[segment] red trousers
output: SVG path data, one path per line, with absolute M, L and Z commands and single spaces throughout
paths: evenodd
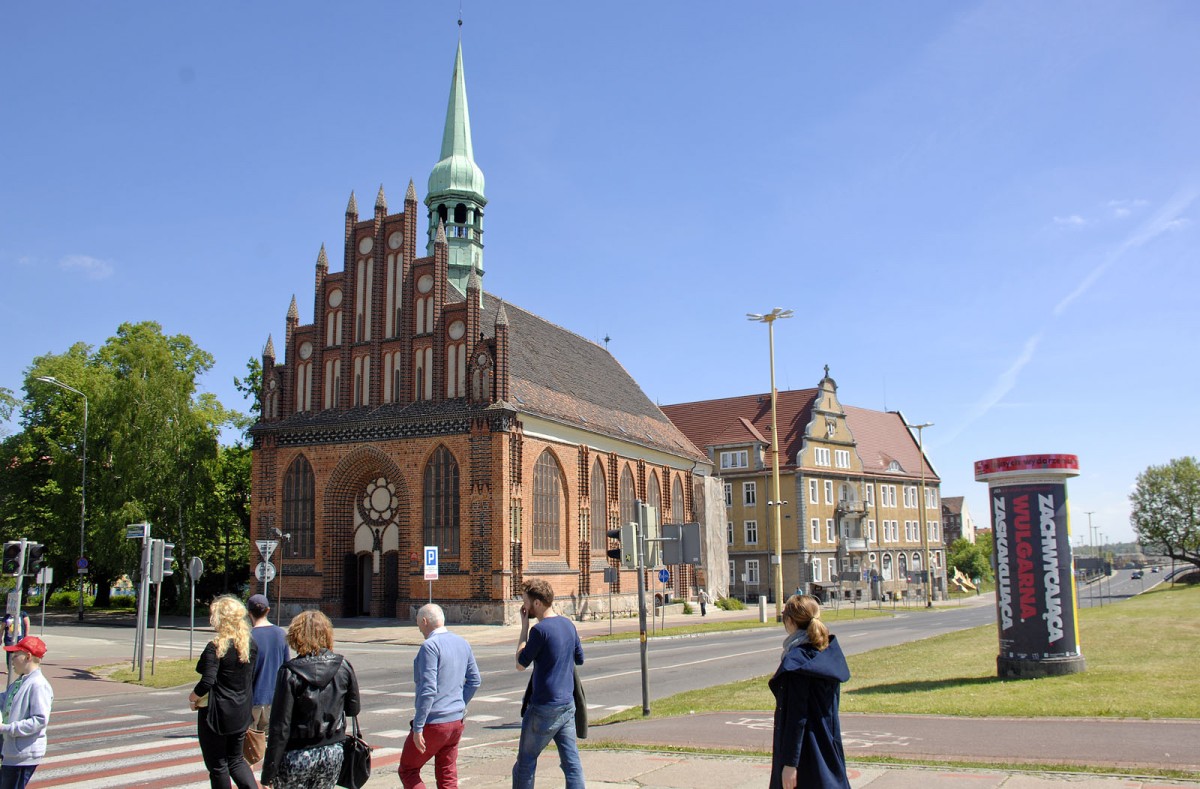
M 457 789 L 457 767 L 458 747 L 464 728 L 464 722 L 460 720 L 446 723 L 426 724 L 423 731 L 426 746 L 424 752 L 418 751 L 413 742 L 413 735 L 411 731 L 404 744 L 398 769 L 399 777 L 405 789 L 425 789 L 425 785 L 421 779 L 420 770 L 432 757 L 435 761 L 436 786 L 440 789 Z

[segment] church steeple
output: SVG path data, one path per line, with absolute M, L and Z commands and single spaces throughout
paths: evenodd
M 427 254 L 433 255 L 434 239 L 440 221 L 444 223 L 448 246 L 448 271 L 450 282 L 464 295 L 471 272 L 483 276 L 482 258 L 483 208 L 486 204 L 483 173 L 474 161 L 461 46 L 460 41 L 456 54 L 442 142 L 440 159 L 430 174 L 425 202 L 429 210 Z

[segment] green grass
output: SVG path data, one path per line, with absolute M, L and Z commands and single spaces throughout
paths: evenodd
M 648 638 L 694 635 L 706 633 L 766 628 L 780 628 L 779 624 L 773 621 L 761 623 L 756 620 L 735 620 L 733 621 L 717 621 L 667 627 L 653 631 L 648 628 L 647 632 Z M 822 621 L 832 622 L 892 615 L 889 610 L 880 611 L 876 609 L 859 608 L 856 612 L 847 607 L 837 611 L 824 608 L 821 615 Z M 586 639 L 588 643 L 639 639 L 639 631 L 626 631 L 609 635 L 594 636 Z
M 195 669 L 197 661 L 187 658 L 155 660 L 155 674 L 151 674 L 151 664 L 148 658 L 144 665 L 144 681 L 138 682 L 138 673 L 136 669 L 131 670 L 131 661 L 113 665 L 96 666 L 90 669 L 92 673 L 115 681 L 153 688 L 171 688 L 183 685 L 192 685 L 200 679 Z
M 1200 672 L 1196 672 L 1196 644 L 1200 642 L 1200 587 L 1164 587 L 1120 604 L 1080 610 L 1080 639 L 1088 670 L 1080 674 L 1028 680 L 1001 680 L 996 677 L 997 634 L 994 624 L 848 657 L 853 679 L 843 689 L 841 710 L 847 712 L 959 715 L 963 716 L 1200 718 Z M 662 717 L 712 711 L 774 709 L 773 699 L 763 677 L 675 695 L 652 703 L 652 715 Z M 613 715 L 598 723 L 640 718 L 639 707 Z

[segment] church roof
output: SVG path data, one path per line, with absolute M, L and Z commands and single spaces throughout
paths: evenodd
M 482 325 L 494 325 L 501 310 L 509 323 L 509 353 L 511 384 L 509 406 L 518 412 L 530 413 L 573 426 L 697 460 L 708 460 L 647 396 L 626 369 L 602 346 L 486 292 L 484 298 Z

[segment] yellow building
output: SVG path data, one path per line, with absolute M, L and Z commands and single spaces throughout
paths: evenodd
M 777 407 L 780 440 L 782 566 L 785 596 L 799 589 L 829 599 L 832 595 L 858 600 L 924 599 L 924 567 L 931 566 L 935 598 L 945 593 L 946 546 L 941 525 L 940 480 L 899 412 L 884 412 L 843 405 L 837 397 L 837 385 L 827 372 L 815 389 L 779 392 Z M 724 484 L 731 595 L 751 599 L 771 594 L 771 563 L 773 555 L 771 484 L 771 397 L 759 394 L 666 406 L 662 410 L 696 446 L 707 452 Z

